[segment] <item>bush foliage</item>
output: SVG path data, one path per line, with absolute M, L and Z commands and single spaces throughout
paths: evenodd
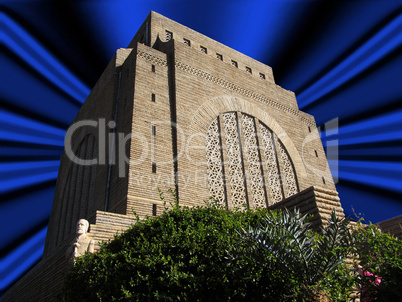
M 103 245 L 100 252 L 95 254 L 87 254 L 78 260 L 65 282 L 65 297 L 67 301 L 226 301 L 228 297 L 235 297 L 243 294 L 248 289 L 240 287 L 238 290 L 234 285 L 253 283 L 250 279 L 239 282 L 243 276 L 236 275 L 232 269 L 233 264 L 227 258 L 227 250 L 238 244 L 239 236 L 234 230 L 250 225 L 254 225 L 262 215 L 263 211 L 232 212 L 221 209 L 212 206 L 191 208 L 175 206 L 160 216 L 139 221 L 123 234 L 117 236 L 108 244 Z
M 356 282 L 363 293 L 363 297 L 362 301 L 402 301 L 402 241 L 380 231 L 378 227 L 372 224 L 365 226 L 359 223 L 357 228 L 354 233 L 353 254 L 357 264 L 356 271 Z
M 86 255 L 78 259 L 65 281 L 63 292 L 65 301 L 347 301 L 357 282 L 361 286 L 371 286 L 370 282 L 353 273 L 353 265 L 344 264 L 345 258 L 352 255 L 360 257 L 362 265 L 375 275 L 382 276 L 381 285 L 369 290 L 372 295 L 376 295 L 397 286 L 394 282 L 401 277 L 401 242 L 391 237 L 384 237 L 373 228 L 359 228 L 352 236 L 346 220 L 339 221 L 334 212 L 328 226 L 319 234 L 311 230 L 307 217 L 296 212 L 259 210 L 251 211 L 228 211 L 212 205 L 205 207 L 180 207 L 176 204 L 169 208 L 165 206 L 165 212 L 160 216 L 137 221 L 128 231 L 116 236 L 110 243 L 104 243 L 98 253 Z M 384 247 L 396 250 L 395 254 L 383 251 Z M 369 249 L 372 244 L 376 246 L 374 255 Z
M 266 271 L 274 273 L 281 278 L 275 281 L 282 281 L 282 283 L 272 284 L 267 289 L 270 293 L 270 301 L 307 301 L 346 300 L 350 295 L 353 283 L 352 278 L 344 267 L 344 261 L 349 255 L 352 239 L 347 220 L 339 220 L 334 211 L 327 227 L 319 234 L 312 229 L 306 215 L 301 215 L 298 211 L 290 212 L 285 209 L 283 212 L 267 212 L 257 228 L 249 227 L 248 231 L 243 231 L 244 244 L 249 246 L 247 253 L 258 259 L 259 264 L 266 267 Z M 276 292 L 275 297 L 271 294 Z

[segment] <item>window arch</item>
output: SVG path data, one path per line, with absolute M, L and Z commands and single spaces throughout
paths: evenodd
M 215 118 L 208 128 L 206 139 L 206 151 L 208 180 L 210 195 L 222 205 L 229 208 L 244 207 L 248 208 L 267 207 L 299 192 L 295 170 L 291 159 L 284 145 L 275 133 L 255 117 L 241 112 L 226 112 Z

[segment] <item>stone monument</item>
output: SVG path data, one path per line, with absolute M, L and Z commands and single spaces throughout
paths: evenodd
M 68 248 L 71 254 L 80 255 L 85 252 L 92 252 L 92 243 L 112 239 L 115 233 L 128 228 L 135 220 L 134 212 L 142 217 L 159 215 L 163 210 L 163 204 L 158 195 L 158 189 L 165 192 L 175 188 L 179 204 L 187 206 L 201 205 L 212 195 L 224 208 L 300 208 L 301 212 L 313 215 L 313 226 L 320 228 L 335 208 L 341 217 L 343 212 L 313 116 L 299 110 L 294 93 L 277 85 L 270 67 L 152 11 L 142 25 L 127 48 L 118 49 L 80 110 L 66 134 L 65 151 L 62 157 L 42 261 L 5 294 L 4 301 L 51 301 L 60 290 L 64 275 L 70 265 L 64 254 Z M 74 225 L 81 217 L 89 221 L 92 237 L 74 245 Z

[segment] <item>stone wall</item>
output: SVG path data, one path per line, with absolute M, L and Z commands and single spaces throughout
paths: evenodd
M 295 94 L 275 84 L 272 68 L 152 11 L 126 50 L 119 49 L 108 65 L 74 120 L 71 129 L 90 120 L 91 125 L 74 130 L 71 147 L 73 153 L 80 156 L 96 157 L 97 162 L 93 171 L 72 162 L 65 151 L 62 157 L 48 231 L 43 260 L 4 295 L 10 301 L 49 301 L 58 291 L 62 277 L 68 269 L 64 257 L 66 246 L 74 232 L 73 225 L 80 217 L 89 220 L 94 237 L 98 242 L 112 239 L 117 232 L 127 229 L 135 220 L 135 214 L 141 218 L 160 214 L 164 206 L 158 191 L 165 192 L 164 201 L 168 203 L 175 200 L 167 190 L 175 188 L 180 205 L 192 206 L 201 205 L 211 195 L 211 171 L 207 162 L 207 135 L 210 125 L 224 114 L 232 114 L 237 121 L 246 115 L 253 121 L 255 129 L 262 124 L 271 131 L 275 141 L 276 182 L 283 192 L 282 197 L 265 201 L 270 208 L 299 207 L 302 212 L 314 215 L 313 224 L 319 228 L 336 208 L 339 216 L 343 213 L 313 116 L 298 110 Z M 250 168 L 250 158 L 241 150 L 248 145 L 244 129 L 237 124 L 240 157 L 237 169 L 238 173 L 260 169 L 265 176 L 264 191 L 272 176 L 269 167 Z M 227 169 L 234 157 L 224 153 L 222 167 Z M 244 183 L 245 199 L 251 199 L 252 185 Z M 294 175 L 295 186 L 290 191 L 286 173 Z M 225 185 L 228 193 L 237 191 Z M 261 140 L 260 135 L 256 135 L 254 141 Z M 236 205 L 227 203 L 230 209 Z M 91 153 L 95 147 L 98 153 Z M 258 159 L 256 151 L 253 160 Z M 253 208 L 257 203 L 247 205 Z
M 194 206 L 210 197 L 206 151 L 206 137 L 208 128 L 217 117 L 228 112 L 235 112 L 251 116 L 268 127 L 280 141 L 294 169 L 298 190 L 302 191 L 311 186 L 320 186 L 329 190 L 336 190 L 313 117 L 298 110 L 295 94 L 275 84 L 271 68 L 226 46 L 152 11 L 127 49 L 119 49 L 107 67 L 74 120 L 72 127 L 78 123 L 92 121 L 94 126 L 79 127 L 74 133 L 72 141 L 72 152 L 85 151 L 79 144 L 89 135 L 93 136 L 98 163 L 89 179 L 83 171 L 81 178 L 76 177 L 83 168 L 72 163 L 65 153 L 62 157 L 46 243 L 45 255 L 58 245 L 64 238 L 73 232 L 72 222 L 80 218 L 88 219 L 98 210 L 130 215 L 134 212 L 141 217 L 153 215 L 161 206 L 158 190 L 176 189 L 180 204 Z M 92 186 L 90 202 L 82 198 L 81 188 Z M 284 178 L 284 166 L 280 165 L 279 174 Z M 243 156 L 244 167 L 249 158 Z M 170 33 L 170 38 L 166 42 L 166 32 Z M 148 43 L 143 39 L 148 33 Z M 278 200 L 268 200 L 269 205 Z M 246 190 L 251 191 L 249 183 Z M 242 135 L 242 144 L 246 143 Z M 223 158 L 227 162 L 231 158 Z
M 4 294 L 2 301 L 7 302 L 12 302 L 41 301 L 45 302 L 54 301 L 61 301 L 61 290 L 64 278 L 68 272 L 69 268 L 72 264 L 66 259 L 66 255 L 67 247 L 73 242 L 74 234 L 72 234 L 48 254 Z M 90 234 L 93 234 L 95 242 L 95 251 L 99 250 L 100 244 L 103 240 L 106 242 L 113 239 L 115 235 L 127 229 L 136 222 L 135 217 L 112 213 L 98 211 L 90 220 L 94 222 L 90 224 Z
M 312 186 L 299 193 L 292 196 L 280 202 L 269 207 L 269 209 L 280 209 L 287 208 L 288 210 L 292 210 L 297 207 L 303 215 L 305 214 L 312 215 L 312 219 L 310 221 L 314 229 L 319 230 L 327 225 L 327 221 L 331 216 L 332 211 L 335 210 L 339 218 L 344 218 L 344 213 L 337 192 L 319 187 Z
M 377 225 L 382 231 L 383 232 L 392 235 L 397 238 L 402 239 L 402 215 L 396 217 L 377 223 Z

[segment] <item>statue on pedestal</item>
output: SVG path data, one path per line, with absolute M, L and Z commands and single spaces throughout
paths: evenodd
M 74 261 L 74 259 L 79 257 L 87 253 L 94 253 L 94 242 L 92 234 L 88 233 L 89 226 L 89 222 L 85 219 L 81 219 L 77 222 L 76 229 L 76 238 L 68 248 L 66 254 L 66 258 Z

